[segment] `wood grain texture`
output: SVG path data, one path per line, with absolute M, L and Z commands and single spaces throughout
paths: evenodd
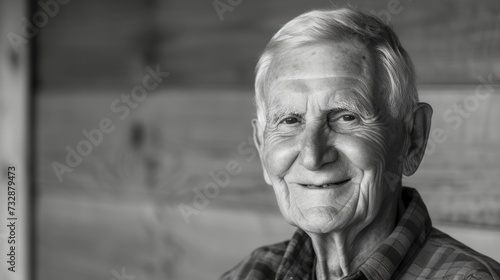
M 253 69 L 260 53 L 274 33 L 285 23 L 299 14 L 314 8 L 327 8 L 345 6 L 348 2 L 353 6 L 378 15 L 391 23 L 414 62 L 420 83 L 469 83 L 476 83 L 477 76 L 484 73 L 500 73 L 500 5 L 498 1 L 490 0 L 475 2 L 462 0 L 430 1 L 389 0 L 385 1 L 358 0 L 344 1 L 244 1 L 232 11 L 224 13 L 224 20 L 220 21 L 211 1 L 117 1 L 91 1 L 73 1 L 61 8 L 60 12 L 40 33 L 40 82 L 43 86 L 55 87 L 80 85 L 87 88 L 90 84 L 110 84 L 134 80 L 146 65 L 160 63 L 164 69 L 172 70 L 171 85 L 190 86 L 251 85 L 253 81 Z

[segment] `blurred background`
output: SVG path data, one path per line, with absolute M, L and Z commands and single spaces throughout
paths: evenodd
M 32 85 L 31 101 L 35 104 L 32 131 L 34 169 L 33 182 L 33 228 L 35 233 L 33 278 L 42 280 L 119 279 L 120 275 L 130 275 L 140 279 L 216 279 L 257 247 L 288 239 L 294 230 L 282 220 L 271 188 L 264 183 L 259 160 L 252 142 L 250 120 L 254 117 L 253 96 L 254 65 L 269 39 L 285 22 L 310 9 L 338 7 L 349 4 L 375 14 L 392 24 L 416 66 L 421 99 L 434 107 L 433 126 L 426 156 L 418 172 L 403 183 L 418 189 L 427 205 L 435 226 L 475 249 L 500 261 L 500 89 L 500 1 L 413 1 L 409 0 L 293 1 L 218 0 L 212 1 L 152 0 L 46 0 L 38 1 L 2 0 L 0 5 L 3 84 L 15 83 L 10 76 L 19 64 L 19 57 L 33 55 L 21 83 Z M 6 110 L 17 97 L 4 85 L 2 95 L 2 110 Z M 15 51 L 28 43 L 35 44 L 32 52 Z M 9 126 L 2 126 L 1 134 L 9 134 Z

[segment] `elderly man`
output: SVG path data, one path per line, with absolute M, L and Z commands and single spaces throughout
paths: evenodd
M 500 264 L 480 254 L 432 227 L 428 212 L 417 190 L 401 186 L 402 174 L 409 176 L 416 171 L 423 157 L 431 124 L 432 108 L 427 104 L 418 102 L 414 71 L 411 61 L 394 32 L 380 20 L 370 15 L 351 9 L 340 9 L 328 11 L 314 11 L 301 15 L 287 23 L 270 41 L 258 63 L 256 73 L 256 91 L 257 119 L 253 121 L 254 139 L 260 155 L 266 182 L 273 187 L 281 211 L 286 221 L 298 228 L 290 241 L 259 248 L 232 270 L 223 275 L 224 279 L 499 279 Z

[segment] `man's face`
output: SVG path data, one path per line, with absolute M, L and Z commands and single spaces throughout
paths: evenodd
M 298 48 L 282 56 L 275 69 L 277 74 L 269 86 L 266 103 L 266 123 L 264 128 L 256 124 L 259 149 L 267 183 L 273 186 L 281 212 L 289 223 L 310 232 L 324 233 L 341 230 L 353 225 L 367 225 L 374 219 L 384 202 L 394 201 L 399 180 L 383 180 L 385 169 L 398 170 L 397 160 L 402 148 L 402 127 L 391 121 L 376 105 L 378 100 L 373 90 L 378 81 L 373 74 L 373 61 L 370 52 L 365 48 L 354 47 L 347 42 L 333 45 L 320 44 Z

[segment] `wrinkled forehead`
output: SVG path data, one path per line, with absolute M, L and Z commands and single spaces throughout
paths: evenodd
M 269 114 L 271 110 L 293 108 L 294 111 L 303 113 L 306 109 L 308 101 L 315 101 L 319 107 L 317 108 L 323 111 L 328 111 L 334 108 L 341 108 L 367 116 L 374 114 L 375 110 L 371 100 L 366 95 L 370 91 L 366 84 L 357 78 L 343 77 L 310 78 L 304 79 L 295 79 L 283 80 L 276 84 L 275 89 L 271 92 L 267 101 Z
M 297 93 L 308 94 L 332 94 L 341 93 L 346 96 L 350 91 L 354 98 L 370 104 L 377 102 L 374 98 L 374 61 L 368 48 L 347 42 L 320 44 L 309 45 L 296 48 L 283 52 L 274 59 L 269 68 L 266 103 L 270 106 L 277 100 L 282 99 L 285 95 Z

